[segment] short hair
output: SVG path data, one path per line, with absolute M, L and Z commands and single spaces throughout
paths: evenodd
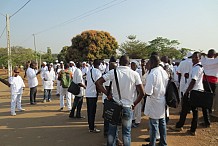
M 77 68 L 81 68 L 82 67 L 82 63 L 81 62 L 77 62 L 76 65 Z
M 94 59 L 93 64 L 95 66 L 99 66 L 101 62 L 100 61 L 99 59 Z
M 119 61 L 120 65 L 127 66 L 125 65 L 129 65 L 130 61 L 129 56 L 125 55 L 123 55 L 121 56 Z
M 160 62 L 161 62 L 159 56 L 157 55 L 152 55 L 149 60 L 152 67 L 156 67 L 159 66 Z
M 108 61 L 111 62 L 116 62 L 117 58 L 116 60 L 115 56 L 111 56 L 110 60 Z
M 216 55 L 216 51 L 214 49 L 210 49 L 208 52 L 208 57 L 214 57 Z
M 64 69 L 68 69 L 69 68 L 69 64 L 65 63 L 67 64 L 64 64 Z

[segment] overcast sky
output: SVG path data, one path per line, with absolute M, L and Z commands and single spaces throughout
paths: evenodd
M 179 47 L 184 47 L 197 50 L 204 50 L 206 51 L 211 48 L 215 48 L 218 52 L 218 0 L 31 0 L 25 7 L 13 16 L 10 18 L 11 42 L 11 46 L 21 46 L 34 49 L 33 34 L 36 36 L 36 45 L 37 51 L 42 51 L 46 52 L 47 47 L 51 48 L 53 53 L 59 53 L 63 46 L 71 46 L 71 39 L 78 34 L 86 30 L 101 30 L 109 32 L 118 42 L 120 44 L 127 40 L 127 36 L 132 34 L 137 36 L 137 39 L 147 42 L 156 38 L 157 37 L 165 37 L 169 39 L 176 39 L 181 43 Z M 6 24 L 4 15 L 7 14 L 12 15 L 29 0 L 0 0 L 0 35 L 1 35 Z M 0 40 L 0 47 L 6 47 L 6 34 L 5 31 Z

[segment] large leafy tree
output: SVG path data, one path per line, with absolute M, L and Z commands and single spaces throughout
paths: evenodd
M 31 60 L 35 60 L 35 52 L 31 49 L 29 48 L 27 49 L 20 46 L 15 46 L 11 47 L 11 53 L 12 51 L 11 56 L 12 66 L 19 65 L 17 66 L 21 65 L 24 65 L 26 61 Z M 7 66 L 8 62 L 7 63 L 8 58 L 9 60 L 7 52 L 7 48 L 0 48 L 0 64 L 6 66 Z
M 160 56 L 168 56 L 169 58 L 173 58 L 178 59 L 182 58 L 182 56 L 181 52 L 177 49 L 176 49 L 180 43 L 176 40 L 170 40 L 166 38 L 161 37 L 157 37 L 157 38 L 153 40 L 148 42 L 149 46 L 148 44 L 147 49 L 149 52 L 150 53 L 154 51 L 159 53 Z
M 108 32 L 92 30 L 82 32 L 80 35 L 75 36 L 71 41 L 72 41 L 72 46 L 65 48 L 64 47 L 65 51 L 60 52 L 63 54 L 66 50 L 66 61 L 74 60 L 75 61 L 92 60 L 97 58 L 100 59 L 109 58 L 113 55 L 116 55 L 116 49 L 118 48 L 118 44 L 115 38 L 111 36 Z
M 67 53 L 67 49 L 68 51 L 69 46 L 64 46 L 60 52 L 57 56 L 58 60 L 61 61 L 68 62 L 67 58 L 66 60 Z
M 134 35 L 130 35 L 126 38 L 128 38 L 128 40 L 121 44 L 119 48 L 120 53 L 121 51 L 122 56 L 123 54 L 127 54 L 130 58 L 134 59 L 139 58 L 146 58 L 148 56 L 148 52 L 146 48 L 146 46 L 147 46 L 145 42 L 141 42 L 140 40 L 136 40 L 136 36 Z

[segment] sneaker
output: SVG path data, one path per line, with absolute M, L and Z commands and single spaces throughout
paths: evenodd
M 51 102 L 51 99 L 49 99 L 48 102 Z
M 192 130 L 186 130 L 188 131 L 186 132 L 192 136 L 196 136 L 197 133 L 195 132 L 190 131 Z
M 175 126 L 171 127 L 169 127 L 171 130 L 180 132 L 183 131 L 183 127 L 178 128 Z
M 41 102 L 46 103 L 46 100 L 45 99 Z
M 94 130 L 89 130 L 90 133 L 100 133 L 100 130 L 95 128 Z
M 26 110 L 22 108 L 23 109 L 20 109 L 17 111 L 21 112 Z
M 62 106 L 59 110 L 59 111 L 63 111 L 63 107 Z
M 34 103 L 29 103 L 32 105 L 36 105 L 36 102 L 32 102 Z
M 16 113 L 11 113 L 12 116 L 16 116 Z

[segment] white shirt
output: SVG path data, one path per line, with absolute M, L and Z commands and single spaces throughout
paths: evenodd
M 97 96 L 96 86 L 95 84 L 94 82 L 95 82 L 99 79 L 102 75 L 101 71 L 99 69 L 93 68 L 89 71 L 88 72 L 86 77 L 87 81 L 87 85 L 85 95 L 86 93 L 86 97 L 91 97 L 96 98 Z M 93 79 L 92 81 L 91 75 L 91 70 L 92 72 L 92 74 Z M 93 83 L 93 81 L 94 80 L 94 81 Z
M 106 86 L 110 86 L 110 80 L 109 80 L 103 83 L 104 88 Z M 102 103 L 104 103 L 104 100 L 107 99 L 107 95 L 103 94 L 102 99 Z M 111 89 L 112 91 L 112 88 Z
M 88 67 L 84 67 L 83 69 L 82 67 L 82 75 L 84 75 L 88 73 L 89 69 Z
M 76 68 L 75 69 L 73 77 L 73 82 L 77 84 L 81 83 L 84 84 L 82 75 L 82 71 L 80 69 Z M 85 92 L 84 93 L 84 88 L 82 87 L 80 87 L 80 93 L 77 95 L 75 96 L 84 96 Z
M 73 75 L 75 70 L 76 70 L 76 67 L 73 66 L 71 67 L 68 68 L 72 71 Z
M 187 58 L 186 60 L 180 62 L 180 63 L 177 70 L 178 73 L 181 73 L 180 87 L 180 91 L 183 92 L 185 92 L 188 87 L 191 73 L 192 67 L 193 64 L 191 59 Z M 187 79 L 184 77 L 185 73 L 189 73 L 189 79 Z
M 41 68 L 41 77 L 43 80 L 43 76 L 44 72 L 48 70 L 48 67 L 46 66 L 42 67 Z
M 218 78 L 218 58 L 210 58 L 202 57 L 201 60 L 201 64 L 203 65 L 205 74 L 209 76 L 213 76 Z
M 29 88 L 32 88 L 37 86 L 38 84 L 38 80 L 36 75 L 37 71 L 38 70 L 35 70 L 29 67 L 26 72 L 26 75 L 28 80 L 28 84 Z
M 125 107 L 131 107 L 132 104 L 133 106 L 134 98 L 134 92 L 136 89 L 136 85 L 138 85 L 142 84 L 142 82 L 138 73 L 134 71 L 127 66 L 120 66 L 116 68 L 118 80 L 119 85 L 121 94 L 121 101 L 120 101 L 123 105 Z M 113 90 L 112 91 L 113 99 L 118 102 L 119 102 L 119 95 L 118 93 L 116 84 L 115 79 L 114 70 L 110 70 L 107 74 L 103 75 L 104 80 L 107 81 L 109 80 L 112 81 L 112 86 Z
M 44 71 L 43 75 L 42 73 L 43 85 L 44 89 L 53 89 L 53 82 L 55 79 L 55 72 L 52 70 L 50 71 L 46 70 L 48 71 Z M 43 80 L 46 79 L 46 81 Z
M 22 78 L 18 75 L 17 77 L 9 77 L 9 80 L 11 92 L 12 95 L 18 94 L 22 94 L 23 93 L 23 89 L 25 86 L 25 85 Z
M 192 79 L 194 79 L 196 81 L 194 86 L 192 90 L 204 90 L 202 81 L 203 79 L 203 67 L 198 66 L 200 65 L 195 64 L 192 69 L 191 78 Z M 198 64 L 200 64 L 199 62 Z
M 178 70 L 178 66 L 175 65 L 173 68 L 173 80 L 177 82 L 178 82 L 178 73 L 177 75 Z
M 168 75 L 164 69 L 160 66 L 159 67 L 153 68 L 147 77 L 147 81 L 145 87 L 145 93 L 150 96 L 147 97 L 146 102 L 144 114 L 148 116 L 153 119 L 158 119 L 165 118 L 165 107 L 166 103 L 165 96 L 166 88 L 168 81 Z

